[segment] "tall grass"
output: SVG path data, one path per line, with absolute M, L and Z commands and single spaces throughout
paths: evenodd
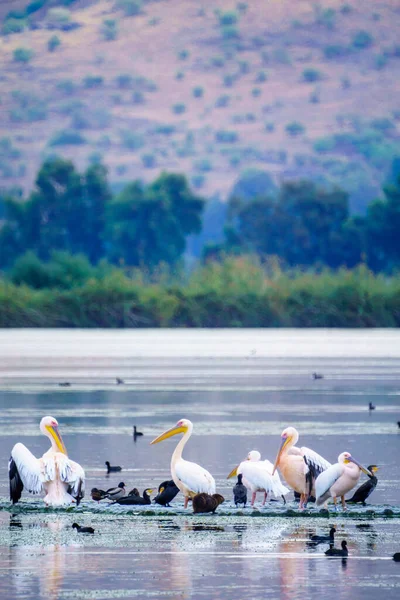
M 373 274 L 363 265 L 351 270 L 308 272 L 298 270 L 284 271 L 274 260 L 262 265 L 255 257 L 228 257 L 220 262 L 212 262 L 198 268 L 189 275 L 176 275 L 163 271 L 150 277 L 139 271 L 127 273 L 117 269 L 105 270 L 68 289 L 48 288 L 37 290 L 0 279 L 0 327 L 101 327 L 112 328 L 137 327 L 398 327 L 400 323 L 400 276 L 387 277 Z

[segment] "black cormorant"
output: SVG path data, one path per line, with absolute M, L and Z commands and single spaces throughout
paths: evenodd
M 105 463 L 107 467 L 107 473 L 116 472 L 120 472 L 122 469 L 122 467 L 118 466 L 111 466 L 109 461 L 106 461 Z
M 86 527 L 80 526 L 76 523 L 73 523 L 72 528 L 76 529 L 78 533 L 88 533 L 93 534 L 95 530 L 91 527 Z
M 143 498 L 138 495 L 130 495 L 126 497 L 116 500 L 116 503 L 123 505 L 151 505 L 151 500 L 150 495 L 153 491 L 153 489 L 147 488 L 143 493 Z
M 371 403 L 373 402 L 369 402 L 369 410 L 375 410 L 376 406 Z
M 174 499 L 179 492 L 179 488 L 176 485 L 173 480 L 168 480 L 170 481 L 165 481 L 161 483 L 158 489 L 158 495 L 154 498 L 154 502 L 159 504 L 163 506 L 170 506 L 170 502 Z
M 139 437 L 143 436 L 143 433 L 138 431 L 137 430 L 136 426 L 133 426 L 133 436 L 135 441 L 137 437 Z
M 312 374 L 312 378 L 315 380 L 319 379 L 323 379 L 324 378 L 323 374 L 317 373 L 318 372 L 313 372 Z
M 247 490 L 246 486 L 242 483 L 242 474 L 238 474 L 237 477 L 237 482 L 233 488 L 233 492 L 235 505 L 237 508 L 238 504 L 243 504 L 245 508 L 246 507 L 247 499 Z
M 336 531 L 334 527 L 332 527 L 329 532 L 329 535 L 316 535 L 310 536 L 310 542 L 312 542 L 316 544 L 324 542 L 328 542 L 333 545 L 334 541 L 334 536 Z
M 348 555 L 347 543 L 344 539 L 341 543 L 341 549 L 333 548 L 335 547 L 330 547 L 325 553 L 326 556 L 332 556 L 347 557 Z
M 374 465 L 369 465 L 367 470 L 374 474 L 356 490 L 351 499 L 350 499 L 345 502 L 354 503 L 362 503 L 364 506 L 366 500 L 374 490 L 378 482 L 377 478 L 375 474 L 378 470 L 378 466 Z

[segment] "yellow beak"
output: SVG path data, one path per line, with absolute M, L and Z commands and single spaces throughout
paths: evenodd
M 183 426 L 179 426 L 175 425 L 175 426 L 161 434 L 149 443 L 152 444 L 150 445 L 158 443 L 175 435 L 180 433 L 184 433 L 187 431 L 187 427 Z
M 57 426 L 46 426 L 47 429 L 54 440 L 56 444 L 59 451 L 64 454 L 67 455 L 67 451 Z
M 230 473 L 227 478 L 228 479 L 233 478 L 231 477 L 237 476 L 237 470 L 239 466 L 238 464 Z

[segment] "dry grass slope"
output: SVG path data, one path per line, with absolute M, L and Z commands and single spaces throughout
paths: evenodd
M 396 0 L 367 3 L 363 0 L 296 1 L 292 0 L 217 1 L 210 6 L 209 0 L 146 0 L 137 16 L 126 16 L 116 0 L 79 0 L 70 6 L 70 20 L 80 25 L 69 31 L 47 29 L 50 14 L 42 9 L 34 19 L 38 28 L 0 37 L 0 187 L 17 183 L 30 190 L 40 161 L 54 152 L 72 158 L 81 169 L 88 161 L 105 160 L 114 182 L 135 178 L 152 179 L 162 170 L 185 172 L 204 195 L 219 194 L 225 198 L 241 171 L 252 167 L 267 170 L 277 179 L 306 176 L 340 182 L 354 194 L 353 206 L 359 206 L 378 190 L 396 153 L 400 154 L 399 136 L 398 83 L 400 76 L 400 7 Z M 34 51 L 28 62 L 17 62 L 14 51 L 21 47 Z M 49 52 L 48 39 L 56 34 L 61 44 Z M 3 137 L 10 138 L 15 154 L 4 148 Z M 18 7 L 27 3 L 15 1 L 6 3 Z

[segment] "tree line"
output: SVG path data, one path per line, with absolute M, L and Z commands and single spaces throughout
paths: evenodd
M 185 175 L 164 173 L 148 185 L 135 181 L 128 184 L 118 193 L 112 193 L 105 168 L 102 164 L 91 165 L 82 173 L 78 172 L 71 161 L 59 157 L 44 162 L 38 173 L 33 192 L 25 199 L 12 194 L 3 194 L 3 220 L 0 226 L 0 268 L 10 271 L 18 258 L 18 266 L 21 272 L 21 261 L 32 265 L 34 261 L 49 261 L 55 251 L 74 255 L 81 254 L 94 266 L 105 260 L 112 265 L 123 267 L 137 267 L 152 271 L 162 264 L 177 268 L 185 252 L 189 235 L 200 233 L 208 202 L 191 191 Z M 337 269 L 342 266 L 350 268 L 362 263 L 375 272 L 393 273 L 398 267 L 400 260 L 400 180 L 384 187 L 382 197 L 369 204 L 365 215 L 350 215 L 348 194 L 342 189 L 321 187 L 310 181 L 285 181 L 276 193 L 259 189 L 255 197 L 248 198 L 232 195 L 225 211 L 215 213 L 224 215 L 224 241 L 217 243 L 210 241 L 203 249 L 203 261 L 220 261 L 227 255 L 257 255 L 262 262 L 275 255 L 289 268 L 294 266 Z

